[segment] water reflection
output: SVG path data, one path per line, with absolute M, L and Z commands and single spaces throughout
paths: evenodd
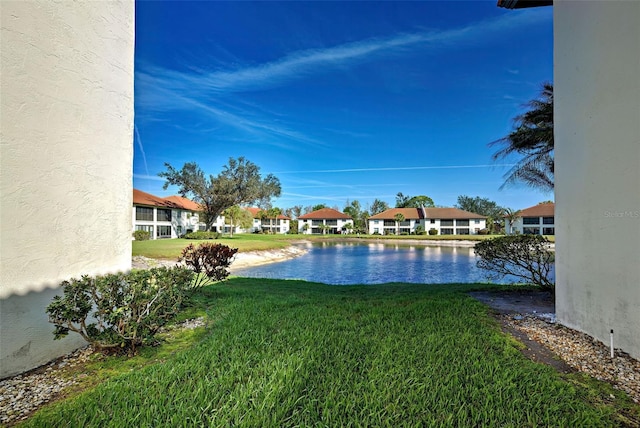
M 299 279 L 336 285 L 357 284 L 374 284 L 390 282 L 424 283 L 487 282 L 486 273 L 476 267 L 476 260 L 472 247 L 453 247 L 449 246 L 386 244 L 381 243 L 324 242 L 316 243 L 300 244 L 310 251 L 305 255 L 288 261 L 237 270 L 233 273 L 238 276 L 280 279 Z

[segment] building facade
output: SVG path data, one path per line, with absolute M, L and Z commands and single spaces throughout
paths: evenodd
M 640 105 L 640 1 L 579 2 L 555 1 L 554 6 L 554 122 L 556 173 L 556 308 L 558 320 L 563 324 L 588 334 L 607 344 L 613 330 L 614 346 L 640 359 L 640 272 L 638 244 L 640 240 Z
M 206 230 L 206 225 L 202 220 L 202 216 L 199 205 L 189 199 L 179 196 L 173 196 L 162 198 L 134 189 L 133 192 L 132 231 L 141 230 L 149 232 L 151 239 L 166 239 L 177 238 L 193 231 Z M 213 231 L 222 231 L 224 224 L 223 217 L 218 217 L 213 227 Z
M 282 234 L 287 234 L 290 230 L 290 217 L 280 214 L 276 217 L 263 216 L 262 213 L 265 212 L 261 209 L 256 207 L 245 208 L 251 213 L 253 219 L 253 223 L 250 230 L 238 230 L 241 232 L 261 233 Z
M 298 231 L 302 234 L 341 234 L 346 231 L 353 228 L 353 220 L 351 216 L 331 208 L 323 208 L 298 217 Z
M 393 208 L 370 217 L 368 221 L 368 233 L 385 235 L 394 234 L 413 234 L 423 231 L 428 232 L 433 229 L 437 235 L 469 235 L 478 234 L 481 230 L 486 229 L 486 217 L 480 215 L 455 208 Z
M 131 0 L 106 2 L 0 1 L 1 82 L 0 121 L 2 140 L 0 159 L 0 191 L 2 195 L 0 230 L 0 378 L 29 370 L 85 344 L 79 335 L 73 333 L 61 340 L 54 340 L 53 325 L 48 322 L 46 308 L 61 291 L 59 283 L 70 278 L 128 270 L 131 266 L 131 192 L 133 152 L 134 4 Z
M 508 218 L 505 218 L 505 229 L 508 234 L 526 234 L 549 235 L 555 235 L 555 203 L 542 203 L 519 211 L 518 217 L 511 222 Z

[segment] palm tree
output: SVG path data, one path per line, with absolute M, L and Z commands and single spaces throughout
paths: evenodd
M 504 159 L 513 154 L 518 154 L 524 156 L 504 175 L 505 182 L 500 188 L 520 182 L 539 189 L 550 191 L 554 190 L 554 160 L 553 151 L 554 147 L 553 124 L 553 84 L 544 82 L 539 98 L 533 100 L 525 105 L 531 109 L 524 114 L 514 117 L 514 129 L 508 136 L 492 142 L 488 146 L 502 146 L 493 156 L 494 160 Z
M 397 231 L 396 234 L 399 235 L 399 230 L 400 222 L 403 222 L 405 219 L 404 215 L 401 213 L 397 213 L 396 215 L 395 213 L 394 219 L 396 222 L 396 227 Z
M 506 230 L 507 235 L 511 235 L 512 234 L 513 226 L 514 222 L 519 218 L 520 218 L 520 210 L 514 210 L 510 208 L 506 208 L 504 212 L 504 217 L 509 223 L 509 228 L 510 229 Z

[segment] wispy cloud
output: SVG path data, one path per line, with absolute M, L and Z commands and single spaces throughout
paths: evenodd
M 426 170 L 449 169 L 483 168 L 504 167 L 510 167 L 515 164 L 484 164 L 482 165 L 454 165 L 432 166 L 393 167 L 358 168 L 344 169 L 316 170 L 283 171 L 275 172 L 275 174 L 292 174 L 315 173 L 334 173 L 357 172 L 368 172 L 391 171 L 416 170 Z
M 386 57 L 419 51 L 421 54 L 436 49 L 449 48 L 457 44 L 476 43 L 481 39 L 493 37 L 550 19 L 548 12 L 532 10 L 525 13 L 509 13 L 494 19 L 475 23 L 459 28 L 396 34 L 385 37 L 372 38 L 324 48 L 295 51 L 273 61 L 255 65 L 210 71 L 199 69 L 180 71 L 156 67 L 143 67 L 136 71 L 136 102 L 148 109 L 158 112 L 177 110 L 191 111 L 207 115 L 222 123 L 252 135 L 265 136 L 267 143 L 289 148 L 296 147 L 292 142 L 322 146 L 322 142 L 281 122 L 272 121 L 272 116 L 257 108 L 249 110 L 238 107 L 241 101 L 231 105 L 223 103 L 222 99 L 233 93 L 268 89 L 284 85 L 296 80 L 365 62 L 373 61 Z
M 145 174 L 135 174 L 134 172 L 133 177 L 142 180 L 162 181 L 163 183 L 165 180 L 165 179 L 158 176 L 151 175 Z
M 143 144 L 138 131 L 137 125 L 134 125 L 135 137 L 135 141 L 136 140 L 142 156 L 143 163 L 145 170 L 146 174 L 149 175 L 148 167 L 145 153 Z

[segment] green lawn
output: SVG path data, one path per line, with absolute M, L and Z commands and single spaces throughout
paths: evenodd
M 415 240 L 428 241 L 451 240 L 482 240 L 497 236 L 465 235 L 438 235 L 434 236 L 424 235 L 402 235 L 398 236 L 364 235 L 304 235 L 300 234 L 282 235 L 250 234 L 237 234 L 232 237 L 223 234 L 219 239 L 209 240 L 167 239 L 143 241 L 133 241 L 132 256 L 140 255 L 152 258 L 171 259 L 178 259 L 183 248 L 192 243 L 197 244 L 201 242 L 207 242 L 220 243 L 234 248 L 238 248 L 240 252 L 283 248 L 289 245 L 292 241 L 299 240 L 319 241 L 328 240 L 358 239 L 367 240 L 371 239 L 382 240 Z
M 611 400 L 605 399 L 612 389 L 586 388 L 569 376 L 562 377 L 550 367 L 529 361 L 519 352 L 517 343 L 503 334 L 485 306 L 464 294 L 468 290 L 490 287 L 485 285 L 425 285 L 391 284 L 375 286 L 333 286 L 297 281 L 234 278 L 201 291 L 191 313 L 207 313 L 209 323 L 193 344 L 159 358 L 148 352 L 149 365 L 121 369 L 121 374 L 72 399 L 43 408 L 23 426 L 124 427 L 238 426 L 242 427 L 441 426 L 562 427 L 619 425 Z

